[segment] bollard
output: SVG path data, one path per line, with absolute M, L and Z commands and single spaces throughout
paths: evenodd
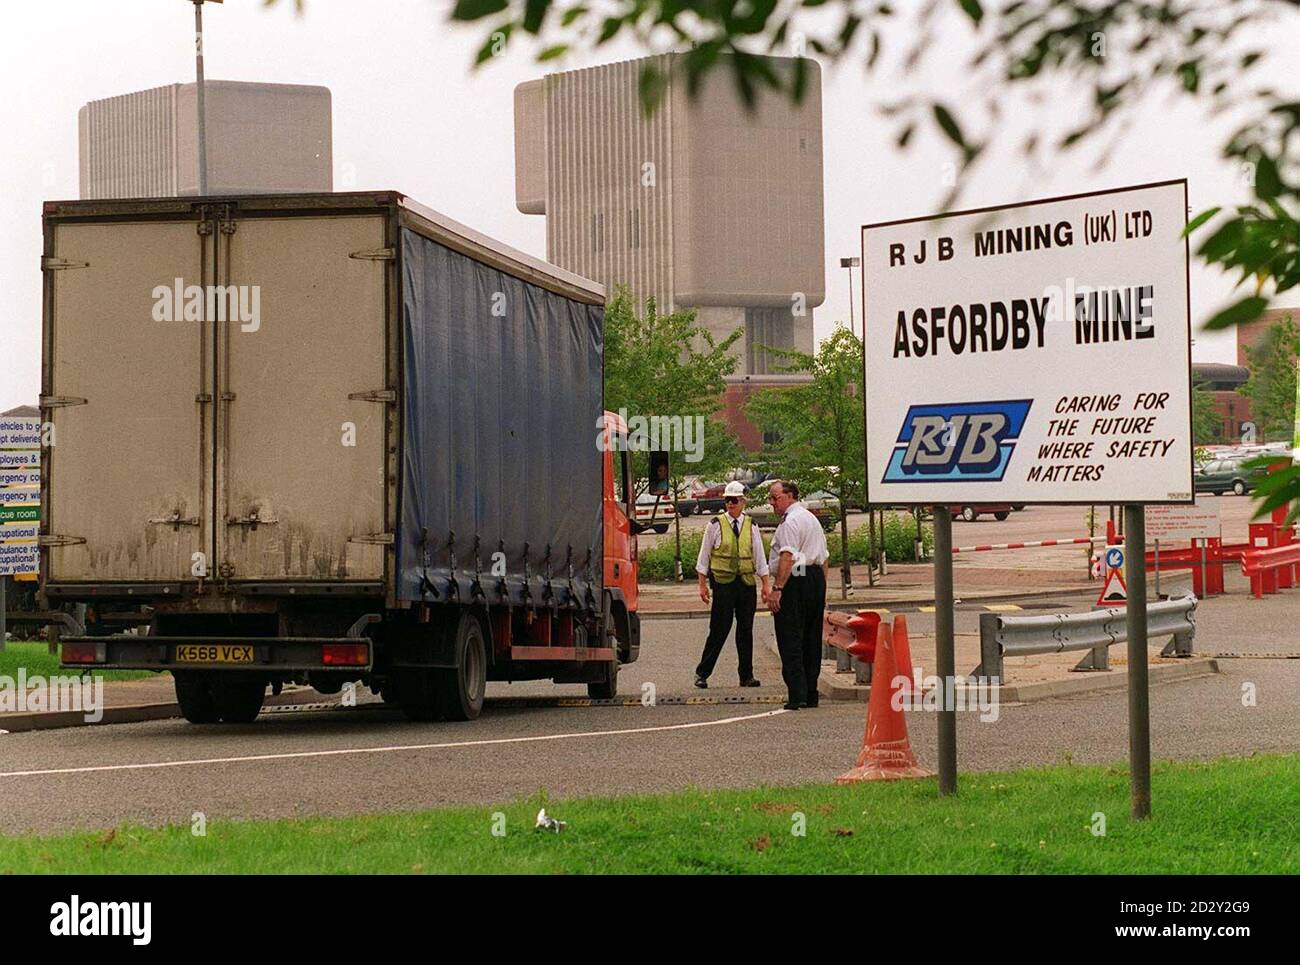
M 1003 680 L 1003 661 L 1001 649 L 997 639 L 1000 617 L 995 613 L 981 613 L 979 621 L 981 662 L 971 676 Z

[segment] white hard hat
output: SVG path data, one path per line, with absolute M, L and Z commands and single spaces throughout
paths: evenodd
M 724 491 L 724 498 L 729 497 L 744 497 L 746 492 L 745 487 L 740 481 L 732 481 L 727 484 Z

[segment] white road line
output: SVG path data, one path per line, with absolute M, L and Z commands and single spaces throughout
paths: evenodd
M 77 774 L 155 769 L 213 764 L 252 762 L 363 754 L 388 753 L 420 750 L 449 749 L 648 733 L 692 729 L 741 722 L 775 716 L 786 713 L 784 708 L 755 714 L 714 720 L 636 728 L 477 740 L 471 741 L 351 748 L 231 757 L 61 768 L 0 772 L 0 778 Z

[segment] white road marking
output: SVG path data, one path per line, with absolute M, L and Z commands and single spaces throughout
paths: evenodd
M 0 772 L 0 778 L 77 774 L 155 769 L 201 765 L 284 760 L 362 754 L 388 753 L 421 750 L 448 749 L 647 733 L 692 729 L 754 720 L 788 713 L 783 708 L 755 714 L 704 721 L 636 728 L 488 739 L 468 741 L 338 749 L 200 759 Z

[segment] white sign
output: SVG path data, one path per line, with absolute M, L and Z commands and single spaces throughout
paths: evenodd
M 38 467 L 28 467 L 26 468 L 0 468 L 0 490 L 11 488 L 33 488 L 39 490 L 40 480 L 40 471 Z
M 0 576 L 22 576 L 36 573 L 38 566 L 38 548 L 35 540 L 22 543 L 13 543 L 0 540 Z
M 870 502 L 889 504 L 1192 502 L 1190 335 L 1185 180 L 1132 188 L 868 226 L 862 229 L 863 257 L 867 464 Z
M 1148 543 L 1187 540 L 1220 538 L 1222 530 L 1217 500 L 1207 500 L 1197 505 L 1174 505 L 1150 506 L 1146 508 L 1146 539 Z
M 0 576 L 29 575 L 36 573 L 38 566 L 37 536 L 39 528 L 40 478 L 39 473 L 40 451 L 40 418 L 24 416 L 0 416 Z
M 38 417 L 15 416 L 0 416 L 0 449 L 40 449 L 40 421 Z
M 0 489 L 0 506 L 39 504 L 40 500 L 39 487 L 7 487 Z

